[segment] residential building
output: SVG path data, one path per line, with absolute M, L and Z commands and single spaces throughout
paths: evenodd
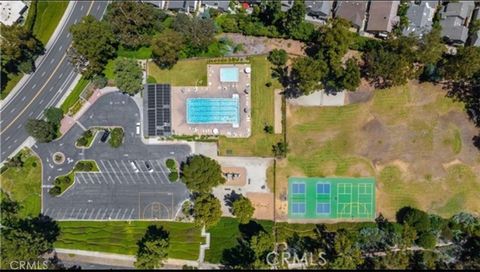
M 201 5 L 205 7 L 206 9 L 211 8 L 218 9 L 224 11 L 228 11 L 229 7 L 229 1 L 219 0 L 207 1 L 203 0 L 205 1 L 201 1 Z
M 178 12 L 194 13 L 198 9 L 200 2 L 201 1 L 195 0 L 175 1 L 170 0 L 169 2 L 168 0 L 164 8 L 170 10 Z
M 413 1 L 409 3 L 409 7 L 406 15 L 410 24 L 403 30 L 403 35 L 406 36 L 412 35 L 414 36 L 421 37 L 425 34 L 429 33 L 432 28 L 434 15 L 438 6 L 438 1 L 422 1 L 418 4 Z
M 281 3 L 281 9 L 284 13 L 285 12 L 292 8 L 294 1 L 295 0 L 282 0 Z
M 17 22 L 23 19 L 23 14 L 27 9 L 27 5 L 22 1 L 0 1 L 0 22 L 6 25 L 12 25 Z
M 440 22 L 442 29 L 442 35 L 444 39 L 453 44 L 460 45 L 464 45 L 468 37 L 468 28 L 475 4 L 470 1 L 461 1 L 454 3 L 448 3 L 440 13 L 441 17 Z
M 471 44 L 474 46 L 480 47 L 480 30 L 478 30 L 472 35 L 471 40 Z M 477 8 L 474 13 L 474 15 L 472 21 L 475 20 L 480 20 L 480 8 Z
M 368 19 L 366 27 L 366 31 L 369 32 L 374 33 L 380 36 L 385 36 L 392 31 L 394 25 L 398 22 L 398 18 L 397 13 L 400 2 L 398 1 L 372 1 L 370 4 Z
M 358 30 L 356 31 L 362 31 L 364 27 L 368 1 L 337 1 L 335 12 L 335 17 L 342 18 L 347 20 L 351 22 L 353 26 Z
M 309 0 L 305 1 L 306 11 L 308 15 L 319 18 L 319 19 L 326 20 L 331 16 L 333 4 L 333 1 L 307 1 Z
M 150 4 L 158 8 L 163 9 L 165 8 L 166 2 L 167 1 L 159 0 L 142 0 L 143 4 L 144 3 Z

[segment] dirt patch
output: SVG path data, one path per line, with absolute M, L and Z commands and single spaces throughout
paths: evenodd
M 255 208 L 255 212 L 254 213 L 253 218 L 257 219 L 266 220 L 273 220 L 274 218 L 274 197 L 273 193 L 265 193 L 247 192 L 246 196 L 252 203 L 253 207 Z
M 247 178 L 246 169 L 243 167 L 222 167 L 221 170 L 226 180 L 225 186 L 242 186 L 246 185 L 246 176 Z
M 237 52 L 232 54 L 232 56 L 255 55 L 261 54 L 265 54 L 269 52 L 274 49 L 282 49 L 286 51 L 289 55 L 305 56 L 304 50 L 306 45 L 302 42 L 288 39 L 282 39 L 262 37 L 250 36 L 246 36 L 241 34 L 235 33 L 225 33 L 219 36 L 221 37 L 225 37 L 232 41 L 235 44 L 243 44 L 243 51 Z

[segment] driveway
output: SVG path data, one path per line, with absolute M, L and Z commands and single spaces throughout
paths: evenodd
M 136 133 L 136 125 L 141 121 L 138 106 L 131 97 L 118 93 L 110 93 L 99 98 L 64 136 L 54 142 L 34 145 L 33 150 L 41 157 L 43 168 L 43 185 L 42 212 L 58 220 L 113 220 L 158 219 L 173 219 L 181 204 L 190 194 L 182 182 L 169 182 L 168 173 L 164 163 L 167 158 L 175 158 L 179 163 L 192 153 L 189 145 L 177 144 L 146 145 Z M 87 127 L 123 127 L 125 134 L 124 141 L 121 147 L 113 148 L 107 143 L 103 143 L 99 140 L 101 135 L 97 135 L 92 146 L 86 149 L 76 148 L 75 143 Z M 100 170 L 99 172 L 76 173 L 74 184 L 60 196 L 54 197 L 47 192 L 52 187 L 55 177 L 69 173 L 78 160 L 95 160 Z M 58 165 L 52 162 L 53 154 L 60 151 L 65 155 L 65 163 Z M 130 164 L 134 160 L 139 170 L 137 174 Z M 149 172 L 144 164 L 148 162 L 153 167 L 153 172 Z

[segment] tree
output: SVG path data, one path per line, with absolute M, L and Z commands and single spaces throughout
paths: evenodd
M 343 19 L 334 19 L 329 21 L 327 25 L 323 26 L 319 29 L 318 37 L 316 42 L 318 49 L 317 58 L 323 60 L 328 63 L 331 68 L 340 66 L 342 58 L 347 52 L 349 48 L 354 42 L 354 34 L 350 30 L 350 23 Z
M 407 224 L 410 226 L 414 227 L 417 232 L 425 232 L 430 231 L 430 219 L 427 213 L 423 211 L 410 207 L 406 207 L 402 208 L 397 212 L 396 216 L 397 222 L 401 223 L 402 224 Z
M 220 201 L 216 197 L 211 194 L 207 193 L 203 193 L 196 196 L 194 200 L 194 206 L 193 210 L 194 222 L 197 226 L 204 226 L 208 227 L 216 225 L 220 219 L 222 214 Z
M 253 215 L 255 209 L 252 205 L 251 201 L 247 198 L 243 196 L 241 196 L 241 197 L 234 201 L 232 207 L 232 214 L 237 217 L 237 218 L 241 224 L 246 224 L 249 222 Z
M 418 57 L 419 62 L 425 65 L 433 64 L 434 65 L 438 63 L 446 49 L 445 45 L 442 40 L 441 33 L 441 26 L 434 26 L 431 31 L 423 36 L 419 42 Z
M 325 62 L 307 57 L 300 57 L 295 59 L 292 66 L 291 79 L 294 83 L 298 91 L 303 95 L 307 95 L 313 92 L 322 88 L 322 84 L 321 82 L 324 78 L 328 68 Z
M 144 236 L 137 244 L 138 248 L 136 256 L 136 260 L 134 264 L 137 269 L 157 269 L 163 266 L 163 261 L 167 258 L 168 254 L 169 244 L 169 233 L 162 228 L 164 227 L 158 227 L 154 225 L 153 226 L 149 226 Z
M 288 10 L 285 16 L 283 26 L 283 31 L 288 35 L 293 35 L 299 28 L 304 21 L 306 10 L 305 4 L 303 0 L 295 0 L 292 7 Z
M 436 245 L 437 239 L 435 235 L 430 232 L 425 232 L 427 233 L 421 233 L 419 236 L 419 237 L 416 242 L 418 246 L 422 247 L 426 249 L 433 249 Z
M 274 156 L 278 157 L 282 157 L 286 156 L 286 155 L 288 151 L 288 144 L 284 142 L 278 142 L 278 143 L 272 146 L 272 151 L 274 155 Z
M 194 192 L 201 192 L 205 193 L 210 192 L 212 188 L 221 184 L 225 183 L 225 179 L 222 174 L 221 168 L 217 161 L 205 156 L 201 155 L 195 155 L 188 158 L 186 162 L 182 164 L 181 169 L 181 176 L 188 189 Z
M 150 41 L 150 37 L 162 30 L 162 22 L 167 16 L 163 11 L 148 4 L 135 1 L 115 1 L 109 5 L 105 16 L 105 20 L 110 25 L 113 32 L 121 45 L 127 48 L 135 49 L 139 47 L 148 45 Z
M 269 52 L 268 59 L 273 65 L 278 66 L 285 66 L 288 59 L 288 56 L 286 51 L 282 49 L 273 49 L 273 50 Z
M 464 47 L 458 48 L 457 54 L 448 58 L 446 62 L 441 69 L 445 78 L 451 80 L 470 80 L 476 75 L 480 74 L 480 47 L 466 46 L 468 47 Z
M 192 18 L 185 14 L 181 13 L 177 15 L 173 23 L 173 29 L 183 35 L 185 39 L 187 46 L 185 49 L 188 56 L 194 56 L 197 54 L 207 50 L 209 45 L 214 41 L 214 37 L 216 30 L 215 24 L 212 19 L 196 17 Z
M 53 124 L 57 127 L 59 127 L 64 114 L 62 109 L 60 108 L 50 107 L 44 110 L 44 114 L 48 122 L 52 123 Z
M 57 131 L 55 125 L 50 122 L 45 121 L 43 120 L 33 119 L 29 119 L 26 124 L 26 130 L 28 134 L 36 139 L 39 143 L 49 142 L 56 138 L 57 134 Z
M 1 30 L 2 34 L 0 39 L 1 53 L 1 62 L 2 70 L 6 70 L 9 73 L 17 73 L 19 70 L 33 70 L 33 66 L 31 69 L 25 69 L 25 64 L 23 64 L 23 69 L 18 66 L 21 64 L 26 63 L 31 66 L 35 57 L 44 52 L 43 46 L 39 40 L 34 37 L 30 30 L 17 24 L 10 26 L 2 25 Z
M 134 95 L 144 88 L 142 83 L 143 77 L 143 73 L 141 68 L 135 59 L 121 58 L 115 59 L 115 66 L 114 70 L 115 76 L 115 82 L 119 89 L 121 91 L 130 95 Z
M 381 48 L 377 50 L 372 50 L 364 54 L 364 58 L 366 75 L 378 88 L 387 88 L 393 86 L 401 85 L 406 83 L 409 77 L 410 62 L 407 61 L 406 58 L 399 55 L 393 52 Z
M 361 79 L 360 70 L 357 63 L 356 59 L 352 58 L 348 60 L 347 60 L 345 69 L 343 70 L 342 75 L 340 79 L 340 82 L 341 90 L 345 89 L 349 91 L 355 91 L 358 87 L 360 85 Z
M 334 245 L 336 256 L 331 266 L 334 269 L 355 269 L 362 264 L 364 260 L 361 254 L 360 250 L 355 242 L 353 237 L 349 236 L 345 230 L 339 230 L 335 236 Z
M 0 221 L 1 225 L 5 226 L 7 225 L 11 225 L 18 220 L 18 213 L 21 208 L 18 202 L 11 199 L 9 194 L 5 192 L 2 190 L 0 190 Z
M 109 24 L 103 21 L 99 21 L 90 15 L 85 17 L 78 23 L 71 26 L 70 31 L 72 35 L 72 46 L 73 50 L 70 51 L 70 61 L 78 68 L 83 69 L 82 73 L 88 78 L 92 78 L 95 74 L 101 74 L 108 60 L 115 56 L 117 42 Z
M 179 57 L 179 53 L 184 47 L 184 39 L 182 35 L 175 31 L 170 29 L 167 29 L 160 34 L 155 36 L 152 41 L 152 52 L 155 63 L 162 68 L 171 68 L 177 61 Z
M 259 234 L 252 237 L 250 242 L 250 246 L 253 251 L 255 255 L 255 259 L 254 266 L 256 268 L 267 268 L 266 261 L 266 257 L 268 253 L 273 251 L 274 247 L 274 241 L 273 236 L 269 233 L 262 230 Z

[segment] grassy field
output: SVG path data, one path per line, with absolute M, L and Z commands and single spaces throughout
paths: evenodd
M 82 76 L 74 88 L 62 104 L 61 107 L 64 113 L 67 113 L 70 108 L 79 100 L 80 95 L 84 89 L 85 89 L 89 82 L 89 81 L 85 79 Z
M 459 211 L 480 212 L 480 200 L 477 195 L 480 182 L 478 167 L 480 157 L 470 141 L 477 131 L 463 112 L 463 105 L 445 97 L 444 91 L 439 87 L 428 84 L 416 84 L 412 83 L 405 86 L 375 92 L 371 100 L 367 102 L 339 107 L 305 107 L 289 106 L 287 113 L 287 136 L 289 144 L 289 153 L 287 158 L 277 163 L 277 207 L 277 214 L 285 214 L 286 210 L 279 196 L 286 191 L 287 177 L 292 176 L 375 176 L 377 181 L 377 211 L 389 218 L 394 218 L 395 211 L 404 206 L 409 205 L 447 217 Z
M 23 167 L 19 168 L 9 168 L 0 175 L 0 185 L 1 189 L 9 194 L 13 200 L 17 201 L 22 207 L 19 214 L 21 217 L 36 216 L 40 213 L 41 207 L 41 161 L 27 150 L 21 151 L 27 156 Z
M 5 99 L 11 91 L 22 78 L 23 76 L 22 72 L 18 74 L 9 74 L 8 76 L 8 80 L 4 87 L 2 90 L 0 95 L 0 99 Z
M 120 57 L 130 58 L 139 59 L 148 59 L 150 58 L 152 53 L 152 49 L 149 47 L 142 47 L 134 51 L 126 49 L 120 46 L 120 47 L 117 51 L 117 55 Z
M 54 246 L 61 248 L 108 252 L 122 254 L 134 255 L 137 250 L 137 243 L 145 233 L 148 226 L 153 225 L 162 226 L 170 233 L 170 240 L 169 257 L 190 260 L 194 260 L 198 259 L 199 245 L 205 241 L 200 235 L 200 229 L 189 223 L 165 222 L 148 222 L 144 221 L 120 222 L 104 222 L 82 221 L 61 221 L 59 223 L 61 230 L 61 234 Z
M 280 87 L 280 83 L 271 77 L 271 66 L 265 56 L 250 57 L 252 72 L 252 90 L 251 94 L 252 110 L 252 133 L 251 137 L 244 139 L 236 139 L 220 137 L 219 142 L 219 146 L 220 154 L 224 155 L 241 156 L 258 156 L 265 157 L 272 156 L 272 145 L 282 140 L 282 134 L 268 134 L 264 132 L 265 124 L 274 125 L 274 90 Z M 273 85 L 269 87 L 265 85 L 270 81 Z
M 33 34 L 45 45 L 47 44 L 50 38 L 62 17 L 68 5 L 68 1 L 38 1 L 37 8 L 37 12 L 35 20 L 33 27 Z
M 211 242 L 210 249 L 206 251 L 205 260 L 211 263 L 219 263 L 222 258 L 223 251 L 234 247 L 238 244 L 237 239 L 243 236 L 251 236 L 248 231 L 252 232 L 257 231 L 259 227 L 263 229 L 268 232 L 271 232 L 273 225 L 273 221 L 257 221 L 257 223 L 254 222 L 247 225 L 240 225 L 238 221 L 234 218 L 223 217 L 217 225 L 212 227 L 207 230 L 211 235 Z
M 198 59 L 196 60 L 181 60 L 176 63 L 171 69 L 161 69 L 153 62 L 148 62 L 148 75 L 153 78 L 159 83 L 166 83 L 170 84 L 174 86 L 207 86 L 207 59 Z

